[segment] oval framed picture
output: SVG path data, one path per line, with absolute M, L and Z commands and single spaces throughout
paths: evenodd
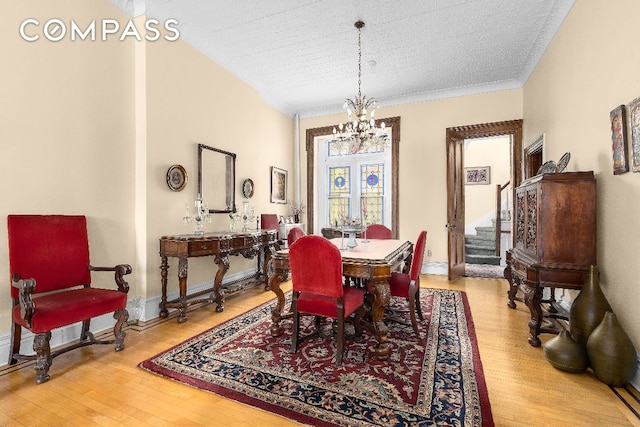
M 250 179 L 245 179 L 242 184 L 242 193 L 244 197 L 248 199 L 252 197 L 254 193 L 254 184 L 252 180 Z
M 168 187 L 173 191 L 180 191 L 184 189 L 186 185 L 188 179 L 186 171 L 183 166 L 175 164 L 170 167 L 167 172 L 166 179 Z

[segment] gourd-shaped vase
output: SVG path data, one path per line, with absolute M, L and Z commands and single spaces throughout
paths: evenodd
M 627 384 L 632 377 L 635 371 L 636 359 L 636 351 L 632 342 L 617 320 L 616 316 L 613 312 L 607 311 L 602 321 L 593 331 L 589 337 L 587 344 L 587 352 L 590 363 L 596 377 L 605 384 L 616 387 L 621 387 Z
M 595 265 L 589 266 L 587 277 L 580 292 L 573 302 L 570 311 L 570 329 L 573 340 L 584 348 L 585 348 L 590 334 L 601 322 L 606 312 L 612 310 L 599 284 L 598 269 Z
M 555 337 L 546 342 L 543 346 L 544 353 L 547 360 L 554 368 L 564 371 L 574 373 L 580 373 L 586 370 L 589 365 L 585 348 L 574 342 L 566 329 L 562 328 L 559 334 Z

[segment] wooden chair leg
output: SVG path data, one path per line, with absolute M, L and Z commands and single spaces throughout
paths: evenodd
M 345 337 L 345 331 L 344 308 L 341 300 L 338 304 L 338 325 L 336 357 L 336 365 L 341 366 L 343 357 Z
M 50 378 L 48 371 L 51 365 L 52 361 L 50 345 L 51 332 L 35 334 L 33 345 L 33 348 L 37 355 L 35 367 L 36 375 L 36 384 L 41 384 L 49 380 Z
M 338 320 L 338 331 L 336 343 L 336 364 L 341 367 L 342 362 L 344 349 L 345 337 L 344 317 L 340 317 Z
M 15 364 L 18 360 L 16 356 L 20 352 L 22 327 L 14 322 L 12 319 L 11 340 L 11 346 L 9 354 L 9 364 Z
M 418 315 L 419 319 L 423 322 L 424 318 L 421 307 L 419 292 L 416 292 L 414 299 L 415 299 L 416 303 L 416 308 Z
M 290 353 L 297 353 L 298 338 L 299 330 L 299 315 L 297 305 L 297 295 L 294 295 L 291 308 L 292 312 L 292 327 L 291 346 Z
M 89 338 L 91 337 L 90 332 L 90 319 L 89 319 L 82 321 L 82 326 L 80 338 L 80 341 L 84 341 Z
M 126 323 L 129 317 L 129 313 L 126 309 L 122 309 L 115 312 L 113 316 L 117 321 L 114 327 L 115 345 L 116 343 L 115 351 L 120 351 L 125 348 L 124 341 L 126 334 L 122 329 Z
M 409 310 L 411 323 L 416 334 L 417 335 L 419 335 L 419 331 L 417 323 L 416 315 L 415 298 L 411 297 L 409 299 Z

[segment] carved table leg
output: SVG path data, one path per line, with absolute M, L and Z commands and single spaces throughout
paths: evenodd
M 162 297 L 160 304 L 159 303 L 160 309 L 159 316 L 162 318 L 166 318 L 168 315 L 168 311 L 166 307 L 167 301 L 167 285 L 168 267 L 169 269 L 168 262 L 168 256 L 162 256 L 161 259 L 161 267 L 160 265 L 161 273 Z
M 222 312 L 224 309 L 224 293 L 221 287 L 224 275 L 225 275 L 229 268 L 229 259 L 227 254 L 223 255 L 216 255 L 215 261 L 218 266 L 218 270 L 215 277 L 214 286 L 214 299 L 217 305 L 216 308 L 216 312 Z
M 507 304 L 509 308 L 516 309 L 516 302 L 515 304 L 516 297 L 520 284 L 519 279 L 511 274 L 511 269 L 508 265 L 505 269 L 505 278 L 507 279 L 509 286 L 508 291 L 507 289 L 508 300 Z
M 262 253 L 263 259 L 263 265 L 262 263 L 263 269 L 262 274 L 265 281 L 265 291 L 270 290 L 269 277 L 269 270 L 268 272 L 269 265 L 272 255 L 272 247 L 268 246 L 264 246 Z
M 368 292 L 372 294 L 373 298 L 371 312 L 374 331 L 378 344 L 375 350 L 376 356 L 380 358 L 388 358 L 389 350 L 387 344 L 387 334 L 388 330 L 383 321 L 384 311 L 385 306 L 388 306 L 390 302 L 390 288 L 387 280 L 371 279 L 366 284 Z
M 505 278 L 508 282 L 509 286 L 508 291 L 507 289 L 508 300 L 507 304 L 509 308 L 515 309 L 516 305 L 515 300 L 519 285 L 514 279 L 511 266 L 511 251 L 507 251 L 506 256 L 506 266 L 503 273 Z
M 280 288 L 281 283 L 286 280 L 286 276 L 283 271 L 276 269 L 273 262 L 273 258 L 271 258 L 267 264 L 268 276 L 268 285 L 271 291 L 275 293 L 277 300 L 277 304 L 272 310 L 272 324 L 270 329 L 271 335 L 275 337 L 281 335 L 283 329 L 280 323 L 282 319 L 282 313 L 285 303 L 285 298 L 284 293 Z
M 179 288 L 179 308 L 179 315 L 177 319 L 178 323 L 184 323 L 187 319 L 186 312 L 187 304 L 187 300 L 186 296 L 187 294 L 188 258 L 179 258 L 178 266 Z
M 524 288 L 525 295 L 524 296 L 524 300 L 531 313 L 531 319 L 529 323 L 530 335 L 528 339 L 529 344 L 535 347 L 541 346 L 541 342 L 539 338 L 540 331 L 542 320 L 542 311 L 541 307 L 542 289 L 539 285 L 531 286 L 528 283 Z

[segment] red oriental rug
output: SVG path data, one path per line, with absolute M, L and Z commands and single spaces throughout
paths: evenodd
M 302 423 L 318 426 L 407 426 L 411 425 L 494 426 L 472 320 L 466 296 L 464 292 L 423 288 L 421 294 L 424 319 L 420 338 L 415 337 L 412 327 L 389 322 L 390 359 L 380 361 L 372 355 L 376 340 L 366 330 L 360 343 L 348 338 L 345 345 L 347 351 L 341 368 L 335 365 L 335 344 L 331 338 L 311 338 L 301 343 L 296 354 L 290 354 L 291 320 L 282 321 L 285 331 L 281 337 L 271 337 L 269 330 L 273 300 L 219 325 L 141 363 L 142 368 L 170 379 L 269 411 Z M 313 317 L 302 317 L 301 325 L 311 331 Z M 326 322 L 326 335 L 331 334 L 331 322 Z

